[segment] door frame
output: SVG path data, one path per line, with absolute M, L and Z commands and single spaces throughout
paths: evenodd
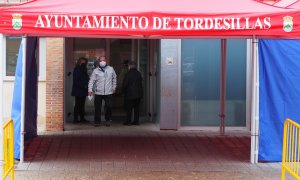
M 73 78 L 72 74 L 73 72 L 74 65 L 72 60 L 70 59 L 74 59 L 74 54 L 72 53 L 74 50 L 73 43 L 74 45 L 74 39 L 76 38 L 65 38 L 64 41 L 64 79 L 65 77 L 64 86 L 64 128 L 67 122 L 68 123 L 72 122 L 73 118 L 73 112 L 74 100 L 70 94 L 71 94 Z M 140 49 L 139 45 L 140 41 L 148 41 L 148 54 L 147 61 L 146 74 L 149 75 L 149 68 L 151 61 L 149 52 L 151 52 L 149 44 L 150 40 L 146 39 L 131 39 L 131 59 L 133 60 L 135 59 L 137 63 L 138 67 L 136 68 L 140 69 Z M 144 78 L 149 78 L 145 81 L 147 82 L 147 87 L 145 87 L 146 92 L 144 102 L 145 100 L 145 116 L 148 116 L 150 109 L 151 105 L 149 104 L 150 96 L 150 87 L 149 83 L 150 81 L 149 76 L 148 76 Z M 112 38 L 104 38 L 105 40 L 105 55 L 106 55 L 109 60 L 110 58 L 111 50 L 110 45 Z
M 73 78 L 73 70 L 74 66 L 73 61 L 70 60 L 74 59 L 74 57 L 72 52 L 74 51 L 73 42 L 74 44 L 74 38 L 64 38 L 64 52 L 65 50 L 64 57 L 64 102 L 64 129 L 67 122 L 72 122 L 73 106 L 74 101 L 71 95 L 72 86 Z
M 234 126 L 229 127 L 225 125 L 225 135 L 227 131 L 232 131 L 249 132 L 250 128 L 249 123 L 250 125 L 249 112 L 249 108 L 250 110 L 249 103 L 249 94 L 248 87 L 250 82 L 251 84 L 251 76 L 250 78 L 251 73 L 250 71 L 251 67 L 250 66 L 251 64 L 249 63 L 251 59 L 251 50 L 249 47 L 249 40 L 247 40 L 246 61 L 246 111 L 246 125 L 242 127 Z M 178 98 L 178 117 L 179 117 L 177 130 L 187 130 L 187 131 L 191 130 L 204 131 L 208 131 L 219 132 L 220 130 L 221 124 L 218 125 L 220 126 L 181 126 L 181 73 L 178 73 L 178 93 L 179 91 Z M 181 72 L 181 40 L 180 38 L 178 49 L 179 49 L 178 54 L 178 72 Z M 225 120 L 226 122 L 226 117 Z

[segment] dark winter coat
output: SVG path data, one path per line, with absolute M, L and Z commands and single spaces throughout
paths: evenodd
M 143 97 L 143 96 L 142 77 L 140 72 L 135 68 L 131 69 L 130 69 L 128 73 L 126 75 L 123 82 L 122 91 L 124 94 L 125 95 L 125 99 L 138 99 Z
M 78 65 L 74 68 L 73 75 L 73 82 L 72 91 L 71 95 L 74 96 L 87 96 L 88 94 L 88 88 L 89 76 L 88 76 L 86 67 L 83 67 Z

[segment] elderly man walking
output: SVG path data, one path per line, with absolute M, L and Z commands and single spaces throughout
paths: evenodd
M 110 126 L 110 120 L 112 113 L 112 95 L 115 93 L 116 89 L 117 81 L 117 77 L 113 67 L 109 66 L 107 63 L 106 57 L 104 56 L 100 56 L 99 59 L 99 66 L 94 69 L 90 78 L 89 84 L 88 87 L 88 95 L 91 96 L 94 92 L 95 96 L 94 104 L 95 108 L 95 115 L 94 119 L 95 123 L 95 127 L 100 126 L 101 122 L 101 116 L 102 102 L 104 99 L 105 105 L 105 114 L 106 126 Z

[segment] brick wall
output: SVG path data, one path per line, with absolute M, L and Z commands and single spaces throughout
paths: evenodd
M 63 38 L 47 38 L 46 73 L 46 131 L 61 131 L 65 128 L 63 126 L 64 114 L 63 110 L 64 98 L 64 78 L 63 74 L 64 70 L 64 40 Z

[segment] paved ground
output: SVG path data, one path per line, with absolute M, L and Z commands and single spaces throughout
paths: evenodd
M 69 125 L 65 132 L 46 132 L 42 133 L 36 138 L 26 144 L 25 158 L 25 162 L 17 165 L 15 179 L 110 179 L 204 179 L 280 179 L 281 171 L 281 163 L 261 163 L 254 165 L 249 163 L 250 155 L 250 135 L 247 133 L 235 132 L 231 132 L 224 136 L 221 136 L 216 133 L 193 131 L 159 131 L 154 124 L 143 124 L 139 126 L 124 126 L 119 123 L 113 123 L 111 127 L 94 127 L 90 124 Z

